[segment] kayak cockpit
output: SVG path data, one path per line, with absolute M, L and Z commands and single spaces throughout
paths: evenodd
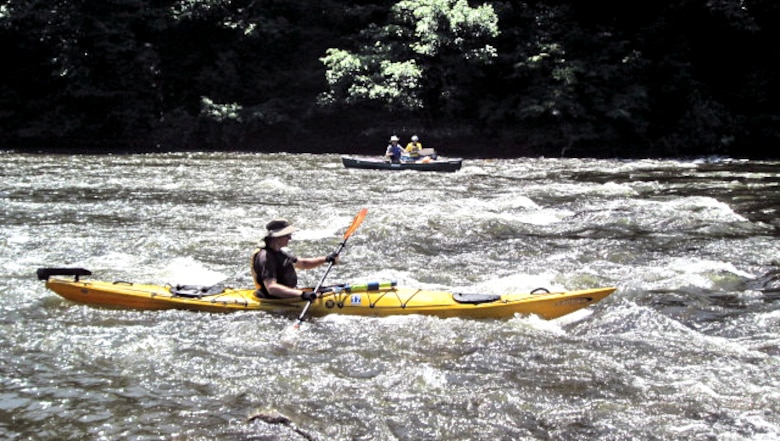
M 458 303 L 465 304 L 472 304 L 491 303 L 497 301 L 501 299 L 500 295 L 489 294 L 473 293 L 453 293 L 452 297 L 454 301 Z
M 199 285 L 182 285 L 170 286 L 169 290 L 172 295 L 180 297 L 193 298 L 201 298 L 205 296 L 220 294 L 225 291 L 224 287 L 220 285 L 209 286 Z

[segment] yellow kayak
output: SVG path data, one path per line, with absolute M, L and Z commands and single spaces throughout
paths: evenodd
M 512 293 L 500 295 L 464 293 L 398 287 L 393 281 L 327 286 L 306 312 L 314 316 L 337 314 L 368 316 L 385 316 L 411 314 L 482 319 L 505 319 L 520 315 L 536 315 L 545 319 L 554 319 L 596 303 L 614 292 L 616 287 L 607 287 L 574 291 L 550 292 L 542 288 L 528 293 Z M 299 298 L 285 299 L 267 299 L 255 297 L 253 289 L 219 288 L 141 284 L 118 281 L 114 282 L 81 280 L 82 276 L 91 276 L 91 271 L 79 268 L 40 268 L 37 277 L 46 281 L 46 287 L 63 297 L 74 302 L 115 307 L 156 310 L 167 309 L 182 309 L 213 312 L 246 311 L 256 310 L 293 316 L 300 314 L 307 302 Z M 63 278 L 58 276 L 69 276 L 74 278 Z

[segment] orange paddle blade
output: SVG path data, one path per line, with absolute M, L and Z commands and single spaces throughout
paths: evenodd
M 345 233 L 343 238 L 345 242 L 351 235 L 360 225 L 367 214 L 367 208 L 363 208 L 355 217 L 350 226 Z

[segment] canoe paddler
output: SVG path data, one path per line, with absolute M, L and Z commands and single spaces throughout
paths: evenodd
M 422 145 L 419 141 L 419 137 L 417 135 L 413 135 L 410 142 L 407 145 L 405 149 L 405 153 L 409 156 L 414 159 L 419 159 L 422 149 Z
M 251 260 L 251 268 L 256 287 L 255 295 L 261 298 L 285 298 L 300 297 L 306 300 L 312 300 L 317 297 L 315 293 L 297 288 L 297 276 L 296 269 L 312 269 L 330 262 L 338 263 L 338 255 L 334 253 L 324 256 L 308 258 L 296 257 L 287 247 L 296 228 L 285 219 L 276 219 L 269 222 L 266 226 L 267 233 L 258 248 L 253 252 Z
M 385 156 L 388 159 L 393 163 L 401 163 L 401 157 L 404 153 L 404 149 L 399 145 L 400 138 L 396 135 L 392 135 L 389 141 L 389 143 L 386 149 Z

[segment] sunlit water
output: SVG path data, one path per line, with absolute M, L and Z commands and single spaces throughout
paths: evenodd
M 780 438 L 780 245 L 779 241 L 780 163 L 716 159 L 696 161 L 640 161 L 553 159 L 468 160 L 457 174 L 345 170 L 337 155 L 171 154 L 124 156 L 67 156 L 2 153 L 0 176 L 0 263 L 0 439 L 187 440 L 626 440 L 774 440 Z M 268 220 L 285 216 L 300 228 L 291 245 L 298 255 L 325 254 L 337 248 L 347 226 L 363 206 L 370 211 L 328 278 L 328 282 L 395 279 L 402 285 L 498 293 L 543 287 L 572 289 L 616 285 L 618 292 L 588 309 L 550 322 L 531 317 L 485 321 L 423 317 L 364 318 L 333 316 L 307 321 L 300 331 L 291 331 L 292 319 L 255 312 L 226 314 L 116 310 L 73 304 L 46 290 L 34 273 L 41 266 L 88 267 L 98 279 L 161 283 L 251 284 L 247 261 Z M 273 410 L 288 417 L 290 425 L 247 418 Z M 303 283 L 316 284 L 323 268 L 299 273 Z

